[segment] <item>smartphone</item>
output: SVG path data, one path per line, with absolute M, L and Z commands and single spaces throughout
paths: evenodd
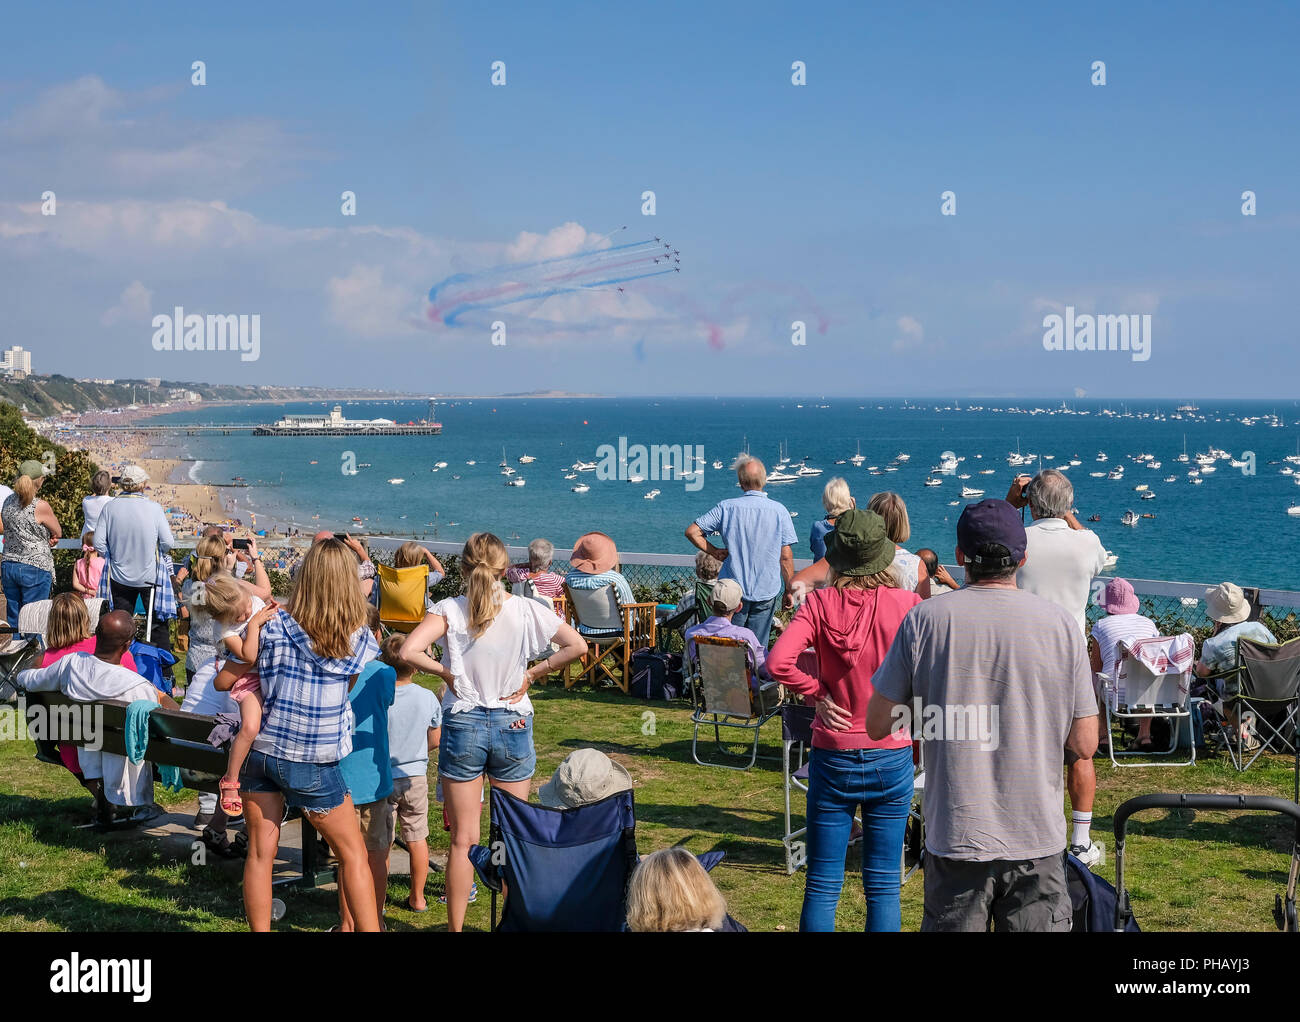
M 246 539 L 235 538 L 232 542 L 232 548 L 239 550 L 246 550 L 250 549 L 250 540 Z
M 335 539 L 346 543 L 349 537 L 347 533 L 337 532 L 333 534 Z
M 121 480 L 121 476 L 111 476 L 111 483 L 115 485 L 120 484 Z

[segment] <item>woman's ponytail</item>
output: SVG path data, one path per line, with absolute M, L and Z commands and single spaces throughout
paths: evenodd
M 471 638 L 477 638 L 491 625 L 500 609 L 503 595 L 500 579 L 509 564 L 508 552 L 503 542 L 492 533 L 476 533 L 469 538 L 462 551 L 462 571 L 465 577 L 465 589 L 468 605 L 468 633 Z

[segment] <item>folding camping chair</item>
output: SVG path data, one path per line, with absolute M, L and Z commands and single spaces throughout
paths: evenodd
M 1214 681 L 1223 680 L 1222 697 L 1223 714 L 1217 721 L 1220 740 L 1227 748 L 1235 768 L 1244 773 L 1265 751 L 1296 755 L 1300 765 L 1300 750 L 1297 739 L 1297 721 L 1300 717 L 1300 637 L 1280 644 L 1269 644 L 1242 638 L 1237 641 L 1237 667 L 1206 679 Z M 1239 721 L 1251 716 L 1259 744 L 1248 760 L 1237 729 L 1227 719 L 1234 712 Z
M 627 694 L 629 682 L 629 666 L 632 654 L 640 649 L 654 649 L 656 638 L 655 602 L 619 604 L 614 585 L 610 584 L 594 590 L 572 589 L 565 584 L 564 594 L 577 625 L 588 630 L 581 633 L 589 646 L 577 676 L 567 675 L 565 681 L 566 689 L 583 680 L 595 683 L 600 672 Z M 611 655 L 621 662 L 621 674 L 617 677 L 604 663 L 604 658 Z
M 1159 762 L 1120 762 L 1120 758 L 1173 756 L 1178 750 L 1180 730 L 1186 725 L 1190 736 L 1193 718 L 1189 703 L 1195 645 L 1190 635 L 1183 633 L 1177 636 L 1139 640 L 1135 647 L 1157 644 L 1180 653 L 1177 664 L 1169 656 L 1159 655 L 1153 659 L 1139 656 L 1121 643 L 1121 657 L 1113 676 L 1101 673 L 1096 676 L 1102 682 L 1105 719 L 1105 736 L 1111 736 L 1113 721 L 1122 724 L 1148 719 L 1165 721 L 1169 728 L 1169 743 L 1166 749 L 1116 751 L 1116 741 L 1109 739 L 1110 758 L 1114 766 L 1190 766 L 1195 764 L 1196 744 L 1194 734 L 1189 742 L 1190 755 L 1187 760 Z
M 471 848 L 470 858 L 480 879 L 491 892 L 491 919 L 493 932 L 619 932 L 626 927 L 626 889 L 637 861 L 634 794 L 630 789 L 578 808 L 557 809 L 533 804 L 495 788 L 490 793 L 489 845 Z M 712 869 L 725 853 L 715 852 L 698 857 L 706 870 Z M 497 920 L 497 895 L 505 894 L 501 917 Z
M 750 680 L 755 670 L 749 645 L 741 639 L 698 635 L 694 637 L 695 653 L 691 661 L 690 687 L 693 705 L 692 720 L 693 726 L 692 755 L 696 764 L 740 770 L 750 770 L 758 757 L 758 745 L 762 726 L 780 710 L 780 686 L 775 682 L 764 683 L 756 692 L 751 690 Z M 753 739 L 747 764 L 741 766 L 720 762 L 705 762 L 698 756 L 698 735 L 701 725 L 713 725 L 718 753 L 735 758 L 744 758 L 744 753 L 732 753 L 720 739 L 720 728 L 730 728 L 752 732 Z
M 0 704 L 15 701 L 18 691 L 17 676 L 21 671 L 38 666 L 45 648 L 43 637 L 40 633 L 11 628 L 0 622 Z
M 378 586 L 380 619 L 381 625 L 395 631 L 408 633 L 424 619 L 426 613 L 429 566 L 424 564 L 403 568 L 395 568 L 379 563 L 376 567 L 376 579 Z

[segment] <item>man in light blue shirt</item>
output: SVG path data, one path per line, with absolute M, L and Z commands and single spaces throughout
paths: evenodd
M 113 607 L 133 614 L 138 598 L 147 610 L 159 573 L 159 559 L 168 556 L 174 540 L 162 508 L 142 493 L 150 478 L 142 467 L 128 464 L 120 476 L 121 494 L 103 505 L 95 533 L 95 550 L 106 559 L 110 593 Z M 171 651 L 168 622 L 160 616 L 158 594 L 154 594 L 154 619 L 150 634 L 152 644 Z
M 789 589 L 793 574 L 793 545 L 797 540 L 791 516 L 786 508 L 763 493 L 767 476 L 765 468 L 757 458 L 741 458 L 737 466 L 737 476 L 742 496 L 725 500 L 695 520 L 685 531 L 686 538 L 699 550 L 706 551 L 723 563 L 719 579 L 735 579 L 746 597 L 732 619 L 733 624 L 748 628 L 766 648 L 777 602 Z M 720 533 L 725 547 L 714 547 L 705 537 Z

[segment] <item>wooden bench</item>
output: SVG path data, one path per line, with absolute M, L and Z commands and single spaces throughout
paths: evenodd
M 228 760 L 228 748 L 211 746 L 206 739 L 218 721 L 212 716 L 158 708 L 149 717 L 149 739 L 144 758 L 154 766 L 156 781 L 159 766 L 179 767 L 183 786 L 192 790 L 217 793 L 219 778 L 225 774 Z M 127 701 L 105 700 L 89 703 L 75 701 L 58 692 L 23 692 L 27 707 L 42 706 L 48 711 L 67 713 L 71 707 L 79 714 L 103 714 L 95 721 L 99 731 L 67 743 L 80 747 L 90 740 L 99 739 L 101 751 L 126 756 L 125 728 Z M 309 888 L 334 881 L 333 871 L 325 868 L 315 829 L 305 820 L 301 820 L 301 871 L 297 877 L 279 881 Z M 60 763 L 53 741 L 37 741 L 37 758 L 47 762 Z M 101 817 L 102 826 L 110 823 Z

